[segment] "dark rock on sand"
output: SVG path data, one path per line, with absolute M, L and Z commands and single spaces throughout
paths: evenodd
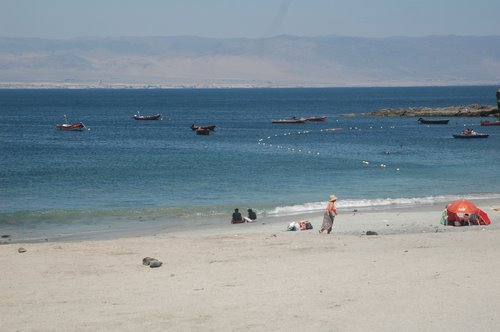
M 374 231 L 367 231 L 366 234 L 367 235 L 371 236 L 372 235 L 378 235 L 378 233 Z
M 143 258 L 143 265 L 148 265 L 152 268 L 160 267 L 162 264 L 162 262 L 154 258 L 150 257 L 147 257 Z
M 18 249 L 18 253 L 23 253 L 27 251 L 26 249 L 21 247 L 21 248 Z
M 157 260 L 154 260 L 150 262 L 150 265 L 149 263 L 150 268 L 154 268 L 159 267 L 162 265 L 162 262 Z
M 150 257 L 144 257 L 142 261 L 143 265 L 150 265 L 151 262 L 157 259 Z

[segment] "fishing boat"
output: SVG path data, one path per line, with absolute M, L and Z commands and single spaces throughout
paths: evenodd
M 449 120 L 450 119 L 439 119 L 433 120 L 421 118 L 419 118 L 418 121 L 423 124 L 448 124 Z
M 64 115 L 64 123 L 62 124 L 56 124 L 56 128 L 60 130 L 69 131 L 82 131 L 87 128 L 85 126 L 82 122 L 71 123 L 68 123 L 67 117 L 68 116 Z
M 139 113 L 135 115 L 132 117 L 136 120 L 160 120 L 161 118 L 161 114 L 151 115 L 140 115 Z
M 205 129 L 210 131 L 214 131 L 216 127 L 216 125 L 202 126 L 200 126 L 193 124 L 192 123 L 191 128 L 194 132 L 195 131 L 199 129 Z
M 481 121 L 480 124 L 482 126 L 500 126 L 500 121 Z
M 454 138 L 463 139 L 484 138 L 488 138 L 489 136 L 488 134 L 480 133 L 465 134 L 461 133 L 462 134 L 454 134 L 453 136 Z
M 272 120 L 272 123 L 304 123 L 307 121 L 303 118 L 296 118 L 294 117 L 290 119 L 286 119 Z
M 306 117 L 305 120 L 307 122 L 322 122 L 327 120 L 327 116 L 320 116 L 318 117 Z
M 71 124 L 66 123 L 62 124 L 57 124 L 56 127 L 58 129 L 68 131 L 82 131 L 86 128 L 84 124 L 80 122 Z

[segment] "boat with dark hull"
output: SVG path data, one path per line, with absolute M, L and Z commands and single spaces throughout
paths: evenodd
M 482 126 L 500 126 L 500 121 L 481 121 L 480 124 Z
M 151 115 L 143 115 L 137 114 L 132 117 L 136 120 L 160 120 L 161 118 L 161 114 Z
M 306 119 L 302 118 L 292 118 L 290 119 L 284 119 L 272 120 L 272 123 L 291 124 L 289 123 L 305 123 L 306 121 Z
M 449 120 L 450 119 L 429 119 L 419 118 L 418 121 L 423 124 L 448 124 Z
M 327 120 L 327 116 L 314 116 L 312 117 L 306 117 L 305 120 L 307 122 L 322 122 Z
M 192 123 L 191 128 L 194 132 L 195 131 L 199 129 L 207 130 L 211 131 L 215 131 L 216 125 L 202 126 L 200 126 L 193 124 Z
M 490 136 L 487 134 L 481 133 L 465 134 L 461 133 L 463 134 L 454 134 L 453 136 L 454 138 L 463 139 L 468 139 L 483 138 L 487 138 Z

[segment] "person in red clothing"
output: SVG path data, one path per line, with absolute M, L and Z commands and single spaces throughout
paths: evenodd
M 319 231 L 320 235 L 325 229 L 329 235 L 330 234 L 332 230 L 334 219 L 337 214 L 337 210 L 335 206 L 335 202 L 337 201 L 337 197 L 335 195 L 331 195 L 324 213 L 323 219 L 323 223 L 320 230 Z

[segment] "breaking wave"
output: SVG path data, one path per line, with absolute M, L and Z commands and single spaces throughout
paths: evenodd
M 500 199 L 500 193 L 485 193 L 481 194 L 451 195 L 430 196 L 424 197 L 396 198 L 386 198 L 364 199 L 344 199 L 340 200 L 336 203 L 336 207 L 340 210 L 375 208 L 395 208 L 414 207 L 422 205 L 443 204 L 443 206 L 447 203 L 461 199 L 471 200 L 494 199 Z M 284 206 L 276 207 L 264 213 L 270 216 L 280 216 L 293 215 L 320 211 L 325 208 L 326 202 L 314 202 L 289 206 Z

